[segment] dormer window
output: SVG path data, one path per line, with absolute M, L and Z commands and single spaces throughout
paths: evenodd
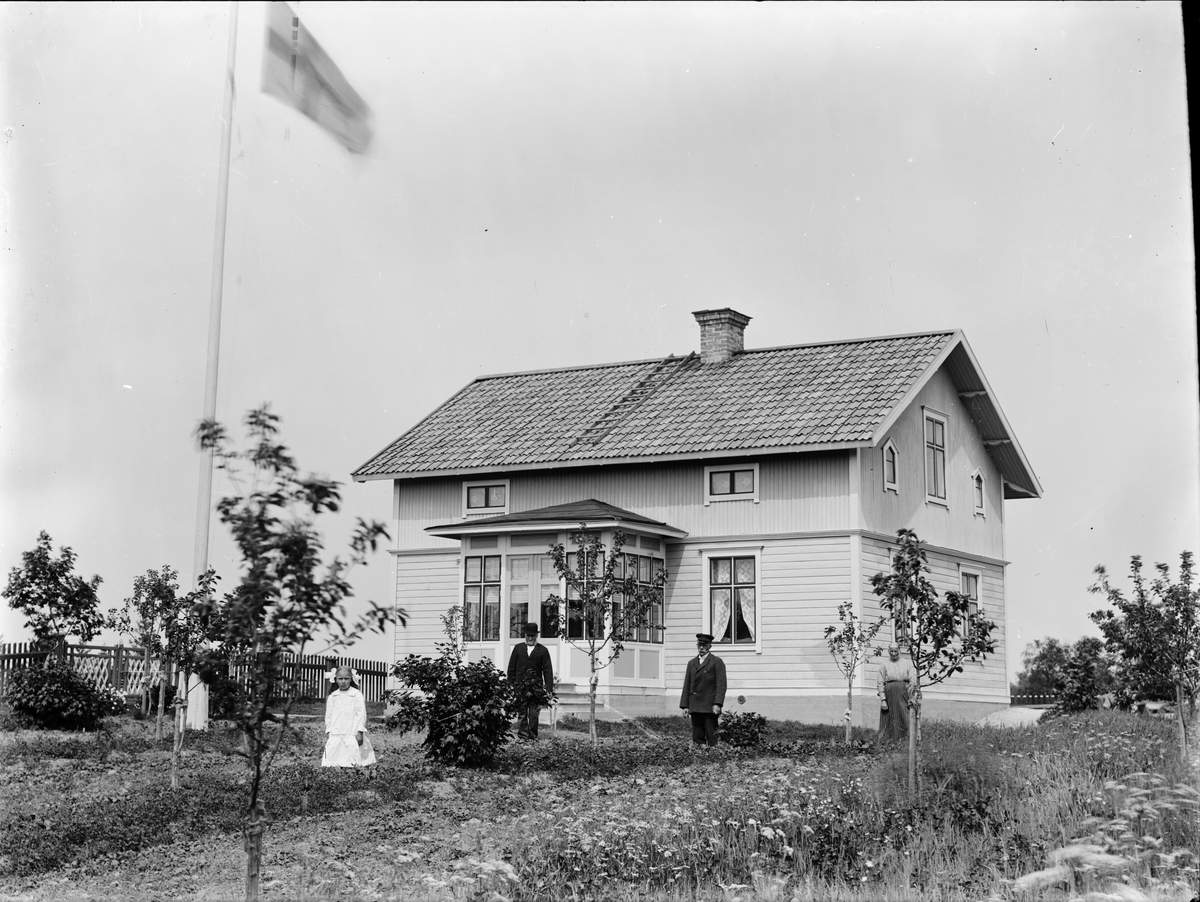
M 985 493 L 984 478 L 980 470 L 976 469 L 972 475 L 972 494 L 974 501 L 974 514 L 981 516 L 985 516 Z
M 508 480 L 494 480 L 490 481 L 464 482 L 463 487 L 463 516 L 499 515 L 508 513 L 508 505 L 509 485 Z
M 890 438 L 883 446 L 883 488 L 884 492 L 891 491 L 898 494 L 898 451 Z
M 705 506 L 713 502 L 744 500 L 758 501 L 758 491 L 759 473 L 757 464 L 734 467 L 705 467 Z

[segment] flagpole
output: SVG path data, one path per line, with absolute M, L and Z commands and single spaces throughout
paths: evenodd
M 226 67 L 222 113 L 222 134 L 218 173 L 217 197 L 210 298 L 209 322 L 203 420 L 215 421 L 216 413 L 223 288 L 231 140 L 238 13 L 238 0 L 231 0 Z M 212 491 L 214 456 L 212 449 L 203 449 L 198 494 L 193 573 L 193 585 L 197 584 L 209 566 L 209 538 L 212 504 Z M 196 690 L 198 704 L 189 705 L 188 726 L 200 729 L 207 727 L 207 692 L 202 687 Z

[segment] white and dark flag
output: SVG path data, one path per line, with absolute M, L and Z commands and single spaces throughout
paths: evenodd
M 372 140 L 371 110 L 291 9 L 286 2 L 269 2 L 262 85 L 262 91 L 277 97 L 306 115 L 352 152 L 364 153 Z

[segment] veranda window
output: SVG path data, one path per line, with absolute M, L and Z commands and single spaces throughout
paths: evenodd
M 500 608 L 501 556 L 467 556 L 464 562 L 464 640 L 469 641 L 494 641 L 499 639 L 500 621 Z

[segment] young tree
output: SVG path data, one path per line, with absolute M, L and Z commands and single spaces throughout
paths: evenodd
M 67 636 L 77 636 L 82 643 L 88 642 L 104 625 L 104 616 L 100 613 L 97 590 L 103 580 L 97 574 L 87 581 L 72 572 L 77 554 L 69 547 L 60 547 L 57 560 L 52 555 L 51 538 L 44 530 L 39 533 L 36 548 L 22 553 L 22 565 L 11 569 L 7 585 L 1 594 L 8 599 L 9 607 L 26 614 L 26 624 L 41 647 L 51 649 L 59 646 Z
M 1115 682 L 1110 671 L 1103 640 L 1096 637 L 1083 637 L 1070 647 L 1068 660 L 1063 669 L 1061 682 L 1058 689 L 1059 699 L 1051 710 L 1050 714 L 1070 714 L 1099 708 L 1101 696 L 1115 688 Z
M 909 735 L 909 793 L 914 799 L 919 791 L 920 722 L 922 698 L 921 687 L 939 684 L 962 670 L 962 661 L 983 661 L 995 648 L 995 642 L 991 635 L 996 625 L 978 614 L 972 614 L 969 597 L 957 592 L 947 592 L 942 600 L 926 575 L 929 571 L 927 559 L 920 540 L 914 531 L 902 528 L 897 534 L 898 548 L 892 559 L 891 574 L 878 573 L 872 577 L 873 592 L 881 599 L 881 604 L 908 633 L 907 642 L 918 685 L 909 700 L 912 713 Z
M 185 733 L 191 679 L 203 662 L 205 649 L 208 644 L 207 628 L 203 618 L 204 604 L 211 597 L 218 578 L 214 570 L 210 569 L 200 576 L 196 589 L 177 597 L 176 604 L 164 617 L 164 655 L 167 667 L 172 669 L 175 681 L 174 710 L 174 728 L 171 761 L 171 787 L 178 790 L 180 762 Z
M 1127 597 L 1110 582 L 1104 566 L 1095 567 L 1096 580 L 1088 591 L 1104 596 L 1111 606 L 1088 615 L 1100 627 L 1107 649 L 1119 658 L 1122 678 L 1143 698 L 1168 686 L 1175 699 L 1180 751 L 1186 758 L 1189 739 L 1189 724 L 1194 720 L 1196 699 L 1200 686 L 1200 589 L 1193 585 L 1193 553 L 1185 551 L 1181 554 L 1178 582 L 1171 582 L 1169 565 L 1156 563 L 1157 577 L 1148 583 L 1142 573 L 1143 564 L 1139 555 L 1131 558 L 1132 597 Z
M 887 620 L 882 616 L 867 627 L 854 612 L 852 603 L 846 601 L 838 607 L 838 615 L 842 625 L 840 629 L 832 625 L 827 627 L 824 634 L 831 654 L 840 671 L 847 679 L 847 708 L 845 716 L 845 745 L 850 746 L 852 739 L 852 703 L 855 672 L 870 657 L 879 657 L 882 650 L 874 645 L 875 637 Z
M 1057 639 L 1049 637 L 1043 640 L 1035 640 L 1026 646 L 1022 654 L 1022 670 L 1017 677 L 1017 681 L 1011 688 L 1011 694 L 1021 696 L 1055 696 L 1060 693 L 1064 684 L 1066 667 L 1071 657 L 1071 648 Z
M 133 595 L 125 599 L 123 607 L 108 617 L 108 626 L 128 636 L 144 647 L 147 680 L 151 676 L 150 663 L 152 658 L 159 660 L 156 740 L 163 739 L 163 724 L 166 707 L 166 687 L 176 683 L 182 668 L 194 669 L 195 656 L 204 641 L 203 629 L 194 610 L 196 604 L 208 594 L 216 578 L 212 570 L 203 575 L 201 589 L 180 596 L 176 570 L 164 564 L 160 571 L 150 570 L 135 579 Z
M 246 837 L 247 860 L 246 901 L 258 899 L 264 810 L 260 795 L 261 784 L 286 732 L 293 694 L 295 669 L 285 666 L 285 655 L 302 654 L 306 645 L 327 630 L 338 636 L 337 646 L 351 641 L 368 629 L 383 629 L 392 613 L 374 603 L 353 625 L 348 624 L 345 603 L 353 594 L 346 572 L 363 562 L 388 535 L 382 523 L 359 520 L 351 538 L 348 560 L 335 557 L 327 564 L 322 562 L 323 539 L 313 523 L 320 514 L 339 510 L 339 483 L 312 475 L 302 475 L 285 447 L 278 440 L 279 420 L 266 405 L 246 415 L 248 446 L 244 451 L 232 450 L 223 426 L 207 420 L 196 429 L 201 448 L 212 451 L 215 459 L 234 487 L 216 506 L 221 521 L 230 529 L 241 557 L 241 580 L 220 602 L 210 596 L 200 604 L 200 620 L 220 644 L 205 655 L 199 671 L 205 682 L 213 681 L 231 651 L 245 656 L 250 669 L 245 702 L 236 714 L 249 770 Z M 281 710 L 271 708 L 276 698 L 284 699 Z M 279 730 L 268 730 L 268 724 L 279 724 Z
M 667 573 L 662 566 L 653 571 L 649 582 L 642 582 L 637 573 L 627 572 L 622 549 L 627 538 L 619 529 L 614 533 L 611 552 L 607 554 L 599 535 L 582 526 L 569 540 L 576 550 L 570 552 L 561 544 L 552 545 L 550 552 L 556 570 L 566 584 L 566 599 L 551 594 L 546 603 L 558 609 L 558 637 L 587 654 L 589 661 L 589 735 L 594 746 L 597 742 L 595 715 L 599 671 L 618 658 L 626 643 L 641 630 L 663 628 L 654 618 L 661 608 Z

